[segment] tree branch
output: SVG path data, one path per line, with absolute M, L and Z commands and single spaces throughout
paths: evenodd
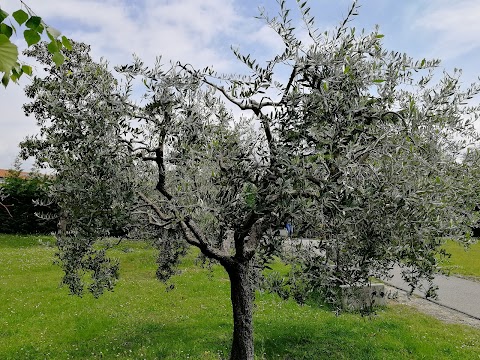
M 142 160 L 147 161 L 152 161 L 157 162 L 157 157 L 145 156 L 144 156 L 141 154 L 139 154 L 138 157 L 140 157 Z
M 5 206 L 4 204 L 0 202 L 0 205 L 6 210 L 10 217 L 13 217 L 8 208 L 6 204 Z M 12 205 L 7 205 L 10 206 Z
M 164 156 L 164 152 L 163 148 L 165 139 L 167 132 L 165 128 L 163 128 L 160 135 L 159 140 L 158 146 L 155 150 L 155 156 L 154 160 L 157 164 L 158 170 L 158 181 L 156 187 L 157 190 L 169 200 L 169 201 L 173 199 L 173 196 L 166 190 L 165 185 L 166 176 L 165 171 Z M 170 122 L 170 115 L 167 111 L 164 111 L 165 122 L 168 123 Z
M 239 230 L 235 232 L 234 236 L 235 246 L 235 258 L 242 259 L 246 259 L 245 254 L 245 242 L 247 237 L 250 233 L 252 228 L 259 218 L 259 214 L 252 211 L 247 215 L 249 216 L 245 220 L 243 226 Z
M 159 207 L 155 204 L 141 192 L 138 192 L 138 194 L 146 204 L 152 208 L 157 215 L 162 221 L 169 222 L 173 220 L 173 217 L 170 216 L 170 217 L 163 213 Z
M 286 87 L 281 99 L 280 103 L 284 103 L 288 94 L 289 91 L 294 79 L 297 74 L 297 66 L 296 64 L 293 68 L 293 69 Z
M 188 243 L 197 247 L 201 250 L 203 254 L 218 261 L 223 265 L 229 265 L 233 262 L 231 256 L 226 255 L 219 250 L 214 248 L 206 242 L 204 237 L 200 230 L 196 224 L 191 218 L 188 218 L 184 221 L 180 221 L 181 228 Z
M 152 214 L 146 211 L 133 211 L 132 214 L 138 214 L 147 216 L 149 221 L 149 224 L 152 225 L 162 228 L 163 228 L 168 225 L 171 224 L 171 221 L 167 221 L 163 223 L 158 222 L 152 215 Z
M 193 245 L 199 248 L 201 247 L 201 243 L 197 240 L 193 233 L 188 227 L 184 221 L 181 221 L 180 223 L 182 231 L 186 240 L 189 244 Z
M 269 147 L 271 152 L 272 146 L 273 138 L 270 127 L 269 120 L 260 110 L 264 107 L 270 106 L 274 107 L 280 105 L 281 102 L 279 103 L 272 101 L 268 101 L 264 102 L 265 97 L 262 97 L 262 101 L 258 102 L 252 99 L 247 99 L 244 101 L 237 99 L 228 93 L 225 88 L 214 83 L 210 81 L 203 75 L 202 81 L 206 84 L 219 91 L 224 95 L 227 100 L 238 107 L 242 110 L 251 110 L 260 120 L 266 136 Z M 193 71 L 187 68 L 185 65 L 179 64 L 179 66 L 190 74 L 195 75 Z M 292 74 L 293 78 L 295 76 Z
M 249 234 L 248 238 L 246 238 L 244 249 L 244 254 L 245 258 L 250 259 L 253 257 L 260 243 L 260 241 L 263 235 L 264 229 L 264 218 L 262 217 L 257 220 L 252 227 Z
M 180 221 L 180 225 L 185 238 L 188 243 L 197 247 L 207 256 L 219 261 L 223 264 L 230 263 L 232 260 L 230 256 L 227 256 L 218 250 L 212 247 L 206 240 L 198 226 L 191 218 L 188 218 L 184 221 Z M 139 196 L 153 209 L 159 218 L 167 224 L 172 222 L 173 218 L 166 215 L 152 201 L 146 197 L 143 193 L 139 192 Z M 149 214 L 150 224 L 162 227 L 163 225 L 153 220 Z
M 256 116 L 260 119 L 266 138 L 268 143 L 270 152 L 272 151 L 273 141 L 273 136 L 270 127 L 269 121 L 270 119 L 265 116 L 258 107 L 257 109 L 252 109 L 252 110 Z
M 246 103 L 242 101 L 235 98 L 227 92 L 224 87 L 218 85 L 208 80 L 203 75 L 202 81 L 215 89 L 219 91 L 224 95 L 226 99 L 232 103 L 237 106 L 242 110 L 249 110 L 260 109 L 267 106 L 274 106 L 279 105 L 275 102 L 271 101 L 262 102 L 265 97 L 263 97 L 260 103 L 252 99 L 245 99 Z M 195 75 L 192 70 L 188 69 L 185 65 L 179 64 L 179 66 L 190 74 Z

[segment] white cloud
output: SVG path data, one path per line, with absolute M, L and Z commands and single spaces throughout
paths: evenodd
M 95 58 L 104 57 L 113 65 L 130 63 L 134 52 L 147 62 L 152 64 L 157 55 L 162 55 L 164 61 L 177 60 L 190 63 L 198 67 L 213 65 L 218 71 L 234 71 L 230 68 L 235 61 L 229 50 L 229 40 L 237 36 L 242 39 L 242 29 L 251 30 L 251 26 L 243 26 L 250 21 L 236 13 L 234 0 L 193 0 L 161 1 L 149 0 L 134 2 L 87 0 L 66 0 L 62 1 L 46 0 L 31 5 L 36 13 L 41 16 L 49 24 L 61 30 L 66 36 L 90 44 Z M 1 128 L 0 139 L 0 168 L 10 167 L 18 151 L 17 144 L 27 135 L 37 133 L 33 119 L 26 119 L 20 106 L 28 101 L 23 94 L 22 87 L 11 84 L 6 90 L 0 89 Z M 4 8 L 11 13 L 19 4 L 9 3 L 13 8 Z M 22 45 L 21 35 L 15 41 Z
M 161 54 L 167 59 L 180 60 L 186 62 L 193 62 L 195 66 L 214 65 L 226 68 L 232 56 L 226 51 L 230 47 L 224 40 L 241 34 L 249 21 L 236 13 L 233 0 L 189 0 L 165 1 L 145 0 L 140 8 L 121 1 L 93 1 L 72 0 L 59 2 L 50 0 L 38 4 L 38 12 L 45 14 L 45 19 L 52 19 L 61 24 L 68 24 L 71 30 L 67 30 L 67 35 L 73 38 L 90 44 L 95 55 L 103 55 L 113 63 L 124 63 L 130 61 L 133 52 L 148 61 Z
M 234 73 L 247 71 L 236 60 L 230 50 L 230 44 L 239 47 L 243 54 L 251 53 L 253 57 L 262 61 L 270 59 L 283 49 L 282 41 L 268 26 L 253 18 L 257 13 L 256 8 L 263 3 L 271 15 L 279 13 L 275 1 L 267 0 L 63 0 L 43 0 L 38 2 L 28 1 L 34 10 L 50 25 L 60 30 L 67 36 L 91 45 L 94 59 L 104 57 L 113 65 L 130 63 L 134 52 L 148 64 L 152 64 L 157 55 L 162 55 L 163 61 L 176 60 L 189 63 L 197 67 L 212 66 L 220 73 Z M 475 17 L 480 11 L 480 0 L 438 0 L 434 2 L 425 0 L 401 3 L 394 0 L 363 0 L 359 18 L 351 25 L 358 26 L 357 21 L 361 20 L 371 29 L 372 24 L 382 20 L 382 28 L 391 29 L 386 34 L 389 42 L 393 47 L 425 56 L 431 54 L 435 57 L 455 57 L 456 66 L 462 66 L 471 56 L 462 58 L 469 50 L 480 51 L 480 24 Z M 26 119 L 20 106 L 28 100 L 23 96 L 21 87 L 11 85 L 5 90 L 0 87 L 0 168 L 11 166 L 17 151 L 17 143 L 27 135 L 36 133 L 33 119 Z M 317 15 L 317 24 L 322 31 L 338 24 L 351 1 L 334 2 L 323 0 L 312 1 L 312 14 Z M 2 2 L 2 8 L 10 12 L 19 7 L 19 1 Z M 303 24 L 295 23 L 301 40 L 307 39 Z M 289 75 L 287 69 L 277 74 L 282 78 Z M 295 10 L 295 1 L 291 0 L 287 4 Z M 15 42 L 23 45 L 20 33 Z M 293 10 L 292 15 L 296 18 L 298 11 Z
M 432 33 L 434 40 L 434 51 L 444 58 L 458 57 L 480 47 L 480 23 L 479 19 L 480 13 L 480 2 L 477 0 L 471 0 L 449 1 L 444 0 L 440 1 L 436 1 L 423 9 L 414 24 L 415 27 Z
M 19 142 L 23 140 L 27 134 L 34 134 L 37 130 L 34 118 L 28 118 L 23 115 L 22 105 L 25 102 L 22 87 L 17 85 L 10 84 L 7 91 L 0 89 L 0 107 L 1 111 L 0 130 L 0 168 L 10 168 L 14 161 L 20 150 L 18 146 Z M 28 170 L 31 165 L 30 161 L 24 168 Z

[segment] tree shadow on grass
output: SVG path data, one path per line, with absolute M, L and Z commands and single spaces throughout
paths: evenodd
M 374 322 L 364 327 L 357 327 L 348 320 L 343 322 L 341 314 L 339 318 L 332 317 L 326 320 L 307 323 L 297 323 L 267 322 L 257 321 L 256 332 L 256 351 L 260 359 L 306 360 L 335 359 L 370 360 L 375 359 L 384 359 L 385 352 L 379 351 L 375 335 L 376 326 L 383 327 L 382 323 L 374 324 L 375 320 L 361 319 L 360 315 L 356 315 L 356 322 Z M 394 350 L 391 355 L 396 355 Z
M 202 359 L 206 360 L 221 359 L 228 359 L 230 350 L 232 325 L 228 322 L 217 322 L 207 325 L 194 321 L 190 321 L 162 324 L 155 322 L 147 322 L 143 321 L 114 331 L 94 334 L 89 341 L 74 341 L 69 344 L 64 355 L 69 358 L 110 359 L 118 358 L 139 359 Z M 302 324 L 297 322 L 290 326 L 286 326 L 280 321 L 267 323 L 257 320 L 255 335 L 256 359 L 274 359 L 295 360 L 318 359 L 380 359 L 375 353 L 371 341 L 358 335 L 358 331 L 354 331 L 346 326 L 341 326 L 334 320 L 325 322 L 323 326 L 319 328 L 307 323 Z
M 71 342 L 67 357 L 82 359 L 86 358 L 93 359 L 98 358 L 158 359 L 221 359 L 227 357 L 230 344 L 230 324 L 223 324 L 219 323 L 216 329 L 201 328 L 201 326 L 192 322 L 187 322 L 183 324 L 163 324 L 143 321 L 142 323 L 133 324 L 113 333 L 107 334 L 96 334 L 89 342 Z
M 418 340 L 418 336 L 413 333 L 410 325 L 380 316 L 374 319 L 364 318 L 358 315 L 347 314 L 336 317 L 327 311 L 318 316 L 289 311 L 283 313 L 279 311 L 276 319 L 269 316 L 257 318 L 255 324 L 256 359 L 310 360 L 333 359 L 372 360 L 425 358 L 434 359 L 467 358 L 460 357 L 463 353 L 453 351 L 450 357 L 445 356 L 447 348 L 425 351 L 421 346 L 436 347 L 430 340 Z M 40 342 L 19 345 L 14 352 L 4 353 L 6 359 L 150 359 L 194 359 L 211 360 L 228 359 L 230 349 L 232 325 L 225 319 L 210 319 L 207 324 L 194 318 L 178 318 L 161 322 L 144 318 L 137 321 L 126 321 L 109 326 L 86 328 L 87 319 L 58 343 L 53 346 L 43 346 Z

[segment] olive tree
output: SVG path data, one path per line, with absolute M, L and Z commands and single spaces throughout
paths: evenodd
M 473 126 L 479 107 L 466 105 L 480 90 L 478 84 L 462 90 L 458 73 L 444 75 L 434 84 L 438 60 L 414 60 L 405 55 L 384 50 L 380 32 L 358 33 L 346 25 L 358 8 L 354 2 L 347 17 L 334 32 L 319 32 L 305 2 L 297 2 L 309 35 L 309 43 L 298 40 L 285 1 L 280 1 L 280 16 L 260 15 L 284 41 L 285 50 L 263 65 L 235 50 L 235 54 L 250 72 L 250 76 L 219 75 L 212 69 L 198 70 L 187 64 L 155 65 L 149 69 L 139 60 L 116 69 L 125 76 L 125 90 L 119 89 L 104 66 L 85 78 L 84 70 L 99 66 L 84 58 L 51 68 L 48 79 L 36 80 L 27 92 L 35 101 L 26 109 L 38 116 L 42 137 L 25 145 L 56 169 L 70 175 L 61 179 L 57 193 L 63 202 L 67 220 L 84 233 L 63 250 L 62 260 L 71 289 L 80 292 L 78 271 L 83 267 L 93 271 L 92 291 L 98 295 L 104 287 L 110 288 L 117 270 L 103 254 L 91 262 L 94 240 L 102 237 L 103 224 L 112 218 L 131 223 L 147 237 L 155 237 L 159 252 L 157 277 L 168 280 L 188 244 L 197 247 L 204 256 L 223 265 L 230 279 L 234 326 L 231 359 L 254 359 L 252 316 L 255 290 L 264 267 L 283 249 L 277 230 L 292 218 L 299 234 L 316 240 L 318 249 L 291 260 L 305 290 L 318 289 L 333 292 L 339 285 L 366 282 L 372 276 L 386 275 L 395 263 L 404 266 L 404 277 L 414 287 L 422 277 L 430 279 L 438 269 L 436 258 L 442 237 L 466 233 L 474 203 L 473 168 L 459 160 L 464 147 L 478 138 Z M 91 167 L 93 172 L 90 185 L 95 191 L 74 192 L 76 202 L 66 202 L 66 189 L 84 188 L 79 171 Z M 143 102 L 133 100 L 132 90 L 138 77 L 146 88 Z M 251 115 L 236 120 L 229 112 L 221 99 Z M 95 176 L 98 162 L 107 165 L 108 177 Z M 73 238 L 80 230 L 74 230 L 65 238 Z M 109 134 L 103 142 L 99 134 Z M 141 180 L 128 174 L 139 173 Z
M 41 129 L 40 134 L 26 139 L 21 145 L 23 157 L 35 156 L 40 167 L 48 167 L 54 171 L 52 183 L 49 189 L 49 196 L 59 207 L 59 217 L 57 243 L 65 274 L 63 281 L 74 294 L 82 294 L 85 284 L 81 275 L 86 270 L 92 274 L 92 280 L 88 284 L 90 290 L 97 297 L 105 288 L 111 289 L 117 277 L 118 263 L 107 258 L 105 249 L 93 249 L 95 240 L 111 235 L 112 230 L 126 229 L 130 222 L 133 196 L 131 166 L 131 160 L 123 146 L 119 145 L 117 140 L 120 130 L 118 123 L 125 117 L 121 107 L 115 106 L 122 95 L 117 92 L 117 82 L 107 69 L 107 63 L 94 63 L 89 54 L 89 47 L 84 44 L 76 43 L 61 68 L 52 63 L 46 44 L 42 43 L 33 47 L 26 55 L 36 57 L 39 62 L 47 66 L 48 74 L 43 78 L 35 77 L 30 85 L 26 86 L 26 95 L 35 100 L 24 106 L 25 114 L 34 114 Z

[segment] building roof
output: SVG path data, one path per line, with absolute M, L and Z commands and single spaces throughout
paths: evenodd
M 5 178 L 9 176 L 10 176 L 10 170 L 2 169 L 0 169 L 0 178 Z M 29 177 L 30 173 L 28 172 L 20 172 L 19 177 L 24 179 Z

